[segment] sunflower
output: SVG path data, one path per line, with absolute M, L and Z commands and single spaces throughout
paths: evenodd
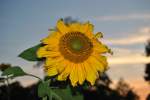
M 93 31 L 94 26 L 90 23 L 89 22 L 83 23 L 76 22 L 67 24 L 65 24 L 63 20 L 58 20 L 56 27 L 56 30 L 53 32 L 47 37 L 42 40 L 41 41 L 43 45 L 43 46 L 39 48 L 37 52 L 37 56 L 40 58 L 46 58 L 44 67 L 46 72 L 48 76 L 52 76 L 57 75 L 57 79 L 61 81 L 65 80 L 68 78 L 70 79 L 72 86 L 76 86 L 78 84 L 82 85 L 84 82 L 86 80 L 92 84 L 93 86 L 97 78 L 99 78 L 100 73 L 103 73 L 108 67 L 107 61 L 105 56 L 101 55 L 110 51 L 107 46 L 104 45 L 97 39 L 103 35 L 99 32 L 95 34 L 94 36 Z

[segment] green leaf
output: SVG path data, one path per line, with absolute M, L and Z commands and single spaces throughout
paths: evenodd
M 53 89 L 54 92 L 58 94 L 56 95 L 59 95 L 62 99 L 63 100 L 83 100 L 83 96 L 80 94 L 76 95 L 72 95 L 71 90 L 71 89 L 68 85 L 67 88 L 62 89 L 58 88 L 57 89 Z
M 38 89 L 38 96 L 44 98 L 48 96 L 49 100 L 53 100 L 51 99 L 53 98 L 57 100 L 62 100 L 61 97 L 54 92 L 53 92 L 49 86 L 50 81 L 48 80 L 49 81 L 44 81 L 39 84 Z
M 52 90 L 51 94 L 52 98 L 56 99 L 57 100 L 62 100 L 62 98 L 54 92 Z
M 38 49 L 43 45 L 41 44 L 39 44 L 35 46 L 28 49 L 24 51 L 20 54 L 19 53 L 19 57 L 20 57 L 26 60 L 31 61 L 38 61 L 42 60 L 38 58 L 36 53 Z
M 47 96 L 48 91 L 50 91 L 49 88 L 49 83 L 44 81 L 45 82 L 41 82 L 38 87 L 38 95 L 39 97 L 43 97 Z
M 2 76 L 7 76 L 5 75 L 10 76 L 11 74 L 11 77 L 14 77 L 26 75 L 26 74 L 20 67 L 16 66 L 17 67 L 10 67 L 3 71 Z
M 47 97 L 43 97 L 42 100 L 47 100 Z

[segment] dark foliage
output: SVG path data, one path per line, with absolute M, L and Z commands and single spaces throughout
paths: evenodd
M 150 82 L 150 63 L 148 63 L 147 65 L 146 63 L 145 76 L 146 77 L 144 77 L 147 82 Z M 150 42 L 149 40 L 145 48 L 146 54 L 149 58 L 150 56 Z M 150 94 L 148 95 L 146 100 L 150 100 Z
M 146 73 L 145 78 L 146 81 L 150 81 L 150 63 L 149 63 L 147 64 L 146 65 L 145 75 Z M 149 56 L 150 56 L 150 40 L 146 46 L 145 51 L 146 49 L 146 55 Z
M 128 84 L 127 84 L 122 80 L 119 81 L 116 89 L 111 89 L 109 85 L 111 84 L 111 81 L 107 75 L 108 74 L 105 74 L 101 81 L 97 83 L 96 90 L 86 89 L 82 90 L 82 92 L 84 96 L 84 100 L 137 100 L 140 98 L 131 90 L 133 89 L 129 88 Z M 19 82 L 16 82 L 9 85 L 9 90 L 8 87 L 6 85 L 2 85 L 0 88 L 0 100 L 42 100 L 42 99 L 38 97 L 37 92 L 38 84 L 40 83 L 35 84 L 25 88 L 20 85 Z
M 149 94 L 146 99 L 146 100 L 150 100 L 150 94 Z
M 3 71 L 8 68 L 11 67 L 11 64 L 7 64 L 4 63 L 0 64 L 0 71 Z
M 124 82 L 122 78 L 119 82 L 118 81 L 117 88 L 115 89 L 111 89 L 109 86 L 110 82 L 108 85 L 108 81 L 111 82 L 111 81 L 107 75 L 108 74 L 105 74 L 105 78 L 106 78 L 104 82 L 107 82 L 105 83 L 106 84 L 102 83 L 98 85 L 96 90 L 94 91 L 92 91 L 88 90 L 84 91 L 84 100 L 139 100 L 139 96 L 133 92 L 131 88 L 130 89 L 129 85 Z
M 0 100 L 40 100 L 40 98 L 38 98 L 37 93 L 37 84 L 30 86 L 26 88 L 22 87 L 19 82 L 14 82 L 16 83 L 11 83 L 13 84 L 9 85 L 9 90 L 8 87 L 5 85 L 1 86 L 0 89 Z

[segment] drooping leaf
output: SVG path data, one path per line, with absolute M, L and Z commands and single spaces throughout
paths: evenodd
M 4 70 L 2 74 L 2 76 L 7 76 L 5 75 L 13 77 L 22 76 L 26 75 L 26 74 L 20 67 L 16 66 L 14 67 L 10 67 Z
M 41 44 L 39 44 L 35 46 L 28 49 L 27 49 L 20 54 L 19 53 L 19 57 L 20 57 L 26 60 L 31 61 L 38 61 L 42 60 L 38 58 L 36 53 L 38 49 L 43 45 Z

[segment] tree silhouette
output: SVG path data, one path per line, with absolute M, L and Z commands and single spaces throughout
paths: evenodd
M 3 71 L 8 68 L 11 67 L 11 64 L 2 63 L 1 65 L 0 63 L 0 70 Z
M 127 83 L 126 84 L 122 78 L 121 78 L 118 83 L 116 89 L 119 93 L 121 95 L 126 96 L 128 92 L 129 91 L 130 91 L 129 85 Z
M 38 98 L 37 91 L 37 84 L 32 85 L 26 88 L 22 87 L 19 82 L 13 82 L 15 83 L 11 83 L 9 86 L 10 90 L 9 100 L 40 100 L 42 99 Z M 8 100 L 7 87 L 6 85 L 2 85 L 0 88 L 0 100 Z
M 150 63 L 148 63 L 147 65 L 146 63 L 145 76 L 146 77 L 144 77 L 146 81 L 150 83 Z M 146 54 L 149 58 L 150 56 L 150 40 L 149 40 L 145 48 Z M 147 97 L 147 100 L 150 100 L 150 93 Z
M 100 80 L 97 81 L 95 87 L 96 89 L 91 90 L 91 88 L 85 89 L 82 88 L 81 92 L 84 96 L 84 100 L 138 100 L 139 98 L 132 90 L 127 83 L 125 83 L 123 79 L 120 80 L 117 85 L 116 89 L 109 88 L 112 83 L 111 79 L 109 77 L 105 72 L 102 76 L 101 74 Z M 41 98 L 39 98 L 37 94 L 37 90 L 39 82 L 27 87 L 26 88 L 21 86 L 19 82 L 14 82 L 9 85 L 10 91 L 10 98 L 9 100 L 41 100 Z M 7 88 L 7 86 L 6 85 L 2 85 L 1 87 L 0 85 L 0 100 L 8 100 Z
M 121 96 L 124 97 L 125 100 L 139 100 L 139 96 L 136 94 L 134 92 L 126 82 L 121 78 L 118 83 L 116 89 Z
M 84 100 L 139 100 L 139 96 L 135 93 L 123 79 L 120 79 L 120 80 L 117 85 L 116 89 L 114 89 L 110 88 L 110 84 L 112 84 L 112 82 L 107 74 L 106 73 L 104 74 L 99 78 L 101 79 L 97 81 L 99 81 L 96 87 L 96 89 L 92 90 L 94 91 L 88 90 L 84 91 Z
M 145 72 L 146 76 L 145 74 L 145 80 L 150 82 L 150 63 L 148 63 L 147 65 L 146 63 L 146 68 Z M 146 51 L 146 55 L 150 57 L 150 41 L 148 41 L 148 42 L 145 49 Z

